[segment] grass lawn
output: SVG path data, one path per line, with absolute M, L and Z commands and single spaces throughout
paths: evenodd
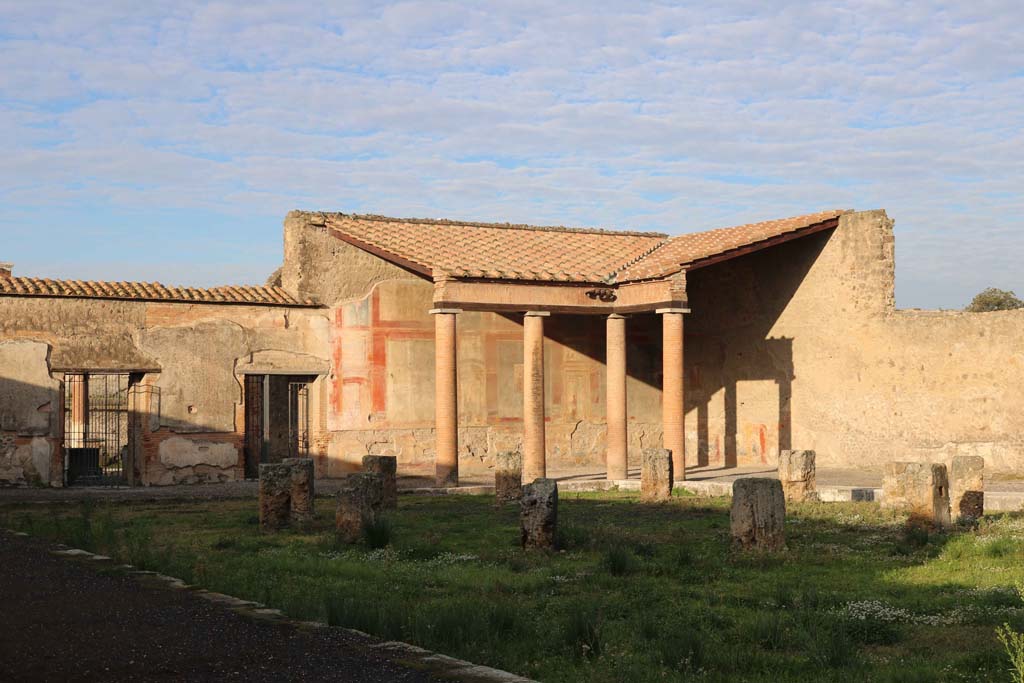
M 550 555 L 519 550 L 517 508 L 494 509 L 492 497 L 402 497 L 378 548 L 338 545 L 333 538 L 333 501 L 318 499 L 318 517 L 313 529 L 266 535 L 258 531 L 255 501 L 177 503 L 9 506 L 0 508 L 0 524 L 110 555 L 147 569 L 155 569 L 214 590 L 265 603 L 296 617 L 323 620 L 547 681 L 1010 681 L 1009 664 L 993 632 L 1003 622 L 1024 631 L 1024 605 L 1013 587 L 1024 579 L 1024 518 L 1013 514 L 988 518 L 977 528 L 938 534 L 906 529 L 903 519 L 868 503 L 791 505 L 787 522 L 788 551 L 771 557 L 731 552 L 727 500 L 681 497 L 660 505 L 641 504 L 632 493 L 563 494 L 559 510 L 562 551 Z

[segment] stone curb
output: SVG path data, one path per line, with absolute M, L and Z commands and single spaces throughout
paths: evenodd
M 143 582 L 153 582 L 174 590 L 187 590 L 203 599 L 226 607 L 246 616 L 288 624 L 297 628 L 337 628 L 365 641 L 373 641 L 362 646 L 368 650 L 376 652 L 396 664 L 428 673 L 434 677 L 467 683 L 538 683 L 537 681 L 500 670 L 457 659 L 398 641 L 382 641 L 376 637 L 358 630 L 339 627 L 332 627 L 321 622 L 291 619 L 278 609 L 269 608 L 263 604 L 208 590 L 186 583 L 180 579 L 151 571 L 140 570 L 126 564 L 116 564 L 113 568 L 123 571 Z M 56 544 L 49 552 L 62 558 L 114 563 L 112 558 L 87 551 Z M 4 531 L 15 536 L 29 538 L 30 534 L 10 529 Z

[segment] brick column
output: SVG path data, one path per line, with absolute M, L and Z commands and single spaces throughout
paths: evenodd
M 436 442 L 435 469 L 436 483 L 437 487 L 450 487 L 458 485 L 458 421 L 456 314 L 462 312 L 458 309 L 432 309 L 429 313 L 435 316 L 435 408 Z
M 606 381 L 607 445 L 606 468 L 607 480 L 622 480 L 628 478 L 628 451 L 626 373 L 626 321 L 623 315 L 612 314 L 607 317 L 606 328 Z
M 685 480 L 684 408 L 684 327 L 683 316 L 689 310 L 678 308 L 657 309 L 658 314 L 662 315 L 663 329 L 663 388 L 662 392 L 663 436 L 664 448 L 671 450 L 675 482 Z
M 65 442 L 69 447 L 80 448 L 86 445 L 85 441 L 87 437 L 89 404 L 88 395 L 88 376 L 84 374 L 68 375 L 66 381 L 71 382 L 69 391 L 71 403 L 70 411 L 71 415 L 70 434 L 65 434 Z
M 543 324 L 545 318 L 550 314 L 546 312 L 526 312 L 524 319 L 524 344 L 523 389 L 524 399 L 523 422 L 524 426 L 523 443 L 523 481 L 528 484 L 539 478 L 546 478 L 544 366 L 543 343 L 544 339 Z

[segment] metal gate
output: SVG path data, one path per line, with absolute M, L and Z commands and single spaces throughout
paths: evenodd
M 264 375 L 246 375 L 244 388 L 245 416 L 245 478 L 256 479 L 259 475 L 259 464 L 265 461 L 264 450 Z
M 127 466 L 135 430 L 130 429 L 129 402 L 130 376 L 126 373 L 70 373 L 65 375 L 64 436 L 68 485 L 125 485 L 128 479 Z
M 308 457 L 309 451 L 309 385 L 304 382 L 289 382 L 289 457 Z

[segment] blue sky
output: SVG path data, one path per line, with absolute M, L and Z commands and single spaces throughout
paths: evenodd
M 680 4 L 541 2 L 491 3 L 319 3 L 61 2 L 0 1 L 0 260 L 15 261 L 17 274 L 98 279 L 139 279 L 198 285 L 263 281 L 280 263 L 282 217 L 292 208 L 685 232 L 835 208 L 885 208 L 897 222 L 898 304 L 902 307 L 961 307 L 980 289 L 992 285 L 1024 292 L 1024 32 L 1024 4 L 1016 1 L 800 3 L 750 1 Z

